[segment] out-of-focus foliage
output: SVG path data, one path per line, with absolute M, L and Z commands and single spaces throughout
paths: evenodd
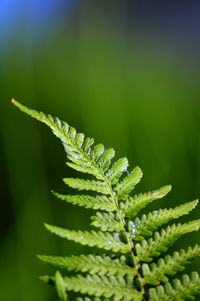
M 187 200 L 199 198 L 200 192 L 200 167 L 199 132 L 200 128 L 199 77 L 198 33 L 196 24 L 199 20 L 197 11 L 192 4 L 182 2 L 182 9 L 174 7 L 169 1 L 159 10 L 158 6 L 152 3 L 148 5 L 134 5 L 128 1 L 84 1 L 69 8 L 63 8 L 53 27 L 48 24 L 44 35 L 37 39 L 30 34 L 26 37 L 27 19 L 19 29 L 19 22 L 12 23 L 13 18 L 11 14 L 6 19 L 16 32 L 12 36 L 12 40 L 1 48 L 0 56 L 1 108 L 0 128 L 1 146 L 1 219 L 0 264 L 1 268 L 0 293 L 1 300 L 50 300 L 51 293 L 37 278 L 44 268 L 36 258 L 37 253 L 68 255 L 73 248 L 74 253 L 80 254 L 81 249 L 71 242 L 67 244 L 55 238 L 49 238 L 42 225 L 43 221 L 55 224 L 63 224 L 63 227 L 74 228 L 75 224 L 74 218 L 75 212 L 72 206 L 57 202 L 48 192 L 50 188 L 64 189 L 64 185 L 59 179 L 71 175 L 68 167 L 63 167 L 64 155 L 59 146 L 46 129 L 40 129 L 36 122 L 29 120 L 15 111 L 10 104 L 10 99 L 14 97 L 32 107 L 58 115 L 78 129 L 82 129 L 87 135 L 96 137 L 97 142 L 104 141 L 107 148 L 113 146 L 120 157 L 127 155 L 130 161 L 142 167 L 146 179 L 140 183 L 140 190 L 144 191 L 161 186 L 166 183 L 171 183 L 175 187 L 167 204 L 161 200 L 157 201 L 158 207 L 174 207 Z M 80 216 L 77 227 L 87 229 L 88 217 L 80 207 Z M 192 244 L 193 240 L 199 241 L 195 234 L 185 236 L 185 246 Z M 199 264 L 195 261 L 192 269 L 199 270 Z M 199 216 L 197 210 L 190 217 L 195 219 Z M 5 25 L 1 22 L 1 31 L 5 32 Z M 26 137 L 26 131 L 30 133 L 31 139 Z M 43 25 L 36 32 L 40 33 Z M 176 248 L 180 245 L 177 241 Z M 184 241 L 180 240 L 182 246 Z

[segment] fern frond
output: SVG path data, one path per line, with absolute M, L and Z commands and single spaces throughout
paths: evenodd
M 93 197 L 89 195 L 68 195 L 62 194 L 52 191 L 53 195 L 54 195 L 58 198 L 65 201 L 65 202 L 72 203 L 72 204 L 87 208 L 91 208 L 95 210 L 99 209 L 102 210 L 110 212 L 111 211 L 115 211 L 116 209 L 115 205 L 112 200 L 112 199 L 107 197 L 103 195 L 102 196 L 96 195 L 98 196 Z
M 65 287 L 66 291 L 70 291 L 79 292 L 83 294 L 87 294 L 91 296 L 108 298 L 112 298 L 113 301 L 124 301 L 135 300 L 139 301 L 143 299 L 142 293 L 133 288 L 133 277 L 131 276 L 126 277 L 114 276 L 108 276 L 88 275 L 84 278 L 82 275 L 78 275 L 74 277 L 64 277 Z M 45 276 L 40 278 L 47 283 L 54 283 L 55 281 L 54 277 Z
M 78 275 L 75 277 L 64 277 L 66 288 L 66 290 L 80 292 L 83 294 L 87 293 L 89 295 L 93 295 L 97 297 L 101 297 L 102 296 L 107 298 L 111 298 L 115 301 L 125 300 L 129 301 L 130 300 L 142 300 L 142 293 L 138 291 L 132 287 L 133 278 L 128 280 L 122 277 L 118 277 L 110 276 L 111 277 L 92 275 L 88 275 L 84 278 L 82 275 Z
M 121 232 L 124 230 L 123 225 L 120 221 L 118 215 L 111 212 L 109 213 L 105 213 L 97 212 L 97 214 L 96 215 L 91 217 L 91 219 L 94 221 L 90 224 L 92 225 L 99 228 L 103 231 L 107 231 L 114 232 L 112 231 Z
M 105 172 L 106 172 L 109 167 L 111 163 L 112 158 L 115 156 L 115 152 L 114 149 L 110 148 L 110 149 L 105 150 L 103 154 L 101 156 L 97 162 L 97 164 L 102 171 Z
M 155 288 L 151 288 L 149 291 L 150 301 L 174 301 L 191 300 L 195 300 L 195 296 L 199 294 L 200 290 L 200 280 L 199 276 L 197 272 L 192 272 L 190 277 L 190 279 L 188 275 L 183 275 L 182 280 L 182 282 L 178 279 L 173 280 L 173 285 L 169 283 L 165 284 L 165 286 L 159 286 Z
M 136 184 L 138 184 L 140 181 L 143 175 L 142 171 L 139 167 L 135 167 L 131 173 L 125 177 L 122 181 L 117 184 L 114 190 L 116 191 L 119 200 L 120 200 L 127 197 L 131 191 L 135 188 Z
M 109 194 L 109 190 L 107 186 L 106 186 L 104 182 L 93 180 L 85 180 L 77 178 L 64 178 L 63 180 L 65 184 L 75 189 L 82 190 L 89 190 L 97 192 L 104 194 Z
M 94 169 L 95 168 L 87 167 L 87 166 L 82 160 L 78 160 L 76 156 L 70 156 L 70 160 L 75 162 L 76 163 L 67 162 L 66 164 L 70 167 L 78 171 L 83 173 L 87 173 L 92 175 L 96 177 L 96 178 L 101 180 L 102 179 L 101 175 L 100 175 L 98 170 Z M 67 154 L 68 159 L 69 158 L 69 154 Z
M 91 153 L 87 154 L 89 159 L 88 161 L 83 159 L 79 159 L 77 155 L 69 152 L 67 153 L 68 157 L 70 154 L 70 160 L 75 163 L 73 163 L 67 162 L 67 165 L 72 168 L 78 171 L 85 173 L 89 173 L 93 175 L 98 179 L 103 180 L 101 173 L 104 173 L 105 170 L 107 170 L 111 162 L 111 159 L 114 157 L 115 153 L 113 149 L 103 150 L 102 152 L 102 146 L 104 149 L 103 145 L 102 145 L 97 144 L 94 148 L 91 152 Z
M 127 275 L 132 275 L 132 276 L 136 275 L 136 269 L 128 266 L 126 263 L 126 259 L 123 255 L 121 258 L 113 259 L 107 256 L 103 256 L 88 254 L 90 255 L 85 255 L 75 256 L 73 255 L 69 257 L 60 257 L 50 256 L 38 255 L 38 258 L 44 262 L 49 264 L 57 268 L 66 269 L 70 271 L 75 270 L 75 271 L 88 272 L 91 274 L 97 274 L 102 276 L 105 275 L 114 275 L 119 274 L 121 277 Z
M 90 156 L 91 160 L 96 163 L 104 152 L 105 148 L 103 144 L 100 144 L 96 145 L 92 151 L 91 150 Z
M 137 243 L 135 247 L 136 247 L 137 257 L 138 255 L 138 260 L 140 260 L 150 262 L 152 259 L 152 257 L 156 257 L 160 255 L 162 251 L 163 252 L 167 251 L 168 247 L 172 245 L 179 237 L 187 233 L 195 231 L 198 231 L 200 227 L 200 220 L 195 220 L 188 223 L 180 224 L 180 223 L 176 225 L 169 226 L 165 229 L 161 229 L 161 232 L 155 232 L 154 234 L 154 238 L 150 238 L 147 243 L 147 241 L 142 239 L 141 243 Z
M 181 205 L 174 208 L 166 209 L 155 210 L 154 212 L 151 212 L 146 215 L 144 214 L 141 219 L 137 218 L 136 217 L 135 221 L 130 223 L 129 225 L 130 231 L 135 241 L 136 240 L 141 240 L 146 236 L 151 236 L 153 232 L 163 225 L 171 220 L 179 217 L 183 215 L 188 214 L 191 210 L 195 208 L 199 200 L 195 200 Z
M 136 195 L 133 197 L 129 197 L 125 202 L 121 202 L 120 205 L 120 207 L 122 211 L 124 216 L 131 218 L 134 218 L 138 212 L 142 209 L 148 204 L 153 201 L 161 198 L 168 194 L 171 190 L 171 185 L 166 185 L 168 186 L 161 187 L 160 189 L 150 192 L 142 194 Z
M 83 147 L 83 151 L 88 154 L 91 152 L 91 146 L 93 145 L 94 141 L 94 139 L 89 137 L 88 137 L 84 140 Z
M 166 276 L 173 276 L 179 271 L 183 271 L 185 267 L 186 264 L 190 263 L 190 261 L 198 256 L 200 256 L 200 246 L 197 245 L 193 248 L 189 247 L 187 251 L 183 250 L 180 250 L 180 252 L 174 252 L 172 256 L 168 255 L 163 258 L 158 259 L 158 261 L 149 265 L 145 263 L 142 266 L 143 273 L 145 280 L 145 282 L 153 285 L 157 285 L 161 282 L 159 281 L 166 282 L 169 280 Z
M 132 197 L 129 195 L 142 178 L 142 171 L 138 166 L 129 174 L 127 169 L 129 165 L 126 157 L 119 159 L 112 164 L 115 152 L 112 148 L 106 149 L 103 144 L 94 145 L 94 138 L 85 138 L 83 133 L 77 133 L 75 129 L 59 119 L 28 108 L 13 100 L 12 101 L 19 109 L 50 127 L 53 132 L 61 141 L 68 159 L 67 165 L 77 171 L 93 176 L 93 179 L 68 178 L 64 179 L 65 184 L 74 189 L 82 191 L 92 191 L 91 195 L 84 194 L 68 195 L 64 193 L 53 192 L 54 195 L 63 200 L 72 204 L 96 210 L 104 210 L 91 217 L 92 225 L 98 227 L 100 231 L 90 231 L 70 230 L 46 224 L 44 225 L 50 232 L 67 239 L 81 244 L 110 251 L 108 255 L 96 255 L 92 254 L 66 257 L 38 256 L 42 261 L 60 269 L 65 269 L 76 272 L 86 273 L 88 275 L 79 275 L 64 278 L 57 270 L 54 277 L 45 276 L 40 278 L 45 282 L 54 285 L 60 300 L 67 301 L 67 291 L 73 291 L 78 293 L 75 297 L 77 301 L 130 301 L 146 300 L 151 301 L 165 301 L 194 300 L 194 296 L 200 293 L 200 281 L 197 273 L 192 273 L 190 278 L 184 274 L 182 282 L 176 279 L 172 285 L 169 281 L 178 271 L 182 271 L 185 265 L 200 254 L 200 246 L 196 246 L 185 251 L 174 252 L 172 256 L 168 255 L 163 258 L 161 257 L 156 261 L 154 257 L 160 256 L 162 252 L 166 252 L 171 245 L 182 235 L 200 229 L 200 220 L 192 221 L 188 223 L 173 225 L 163 229 L 157 230 L 172 219 L 177 218 L 184 214 L 188 214 L 196 205 L 197 201 L 190 202 L 174 208 L 160 210 L 145 214 L 140 218 L 136 216 L 138 212 L 151 202 L 165 196 L 171 189 L 170 184 L 154 191 Z M 160 281 L 167 284 L 160 286 Z M 146 241 L 146 236 L 152 236 Z
M 55 276 L 55 286 L 58 296 L 59 296 L 60 300 L 65 301 L 67 301 L 67 296 L 65 288 L 65 283 L 63 278 L 59 271 L 56 271 Z
M 63 238 L 74 241 L 83 245 L 87 245 L 91 247 L 95 247 L 102 248 L 106 250 L 111 250 L 115 252 L 119 252 L 126 253 L 130 250 L 127 244 L 123 243 L 120 239 L 120 237 L 119 233 L 116 233 L 112 234 L 108 232 L 94 231 L 89 232 L 87 231 L 77 231 L 65 229 L 59 227 L 46 224 L 45 225 L 45 226 L 50 232 L 55 234 Z
M 123 158 L 119 159 L 111 166 L 111 167 L 106 174 L 106 178 L 110 181 L 112 185 L 116 184 L 123 173 L 124 172 L 127 170 L 128 166 L 129 166 L 128 161 L 126 157 Z
M 94 175 L 97 179 L 102 180 L 102 171 L 97 168 L 93 163 L 89 155 L 91 151 L 91 147 L 95 140 L 91 138 L 86 138 L 84 141 L 84 136 L 81 132 L 77 134 L 75 128 L 71 127 L 65 122 L 62 121 L 57 118 L 54 118 L 50 115 L 45 115 L 44 113 L 35 111 L 28 108 L 15 101 L 12 102 L 22 111 L 26 113 L 36 119 L 44 123 L 51 128 L 53 132 L 61 141 L 67 154 L 69 160 L 70 160 L 74 163 L 66 163 L 77 170 Z M 104 152 L 103 162 L 106 162 L 110 160 L 111 154 Z

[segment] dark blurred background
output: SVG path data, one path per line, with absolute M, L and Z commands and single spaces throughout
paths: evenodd
M 54 292 L 37 278 L 48 273 L 54 274 L 54 270 L 44 265 L 36 258 L 36 254 L 68 255 L 72 253 L 80 254 L 85 248 L 50 235 L 43 227 L 43 222 L 76 229 L 87 229 L 89 225 L 89 214 L 86 210 L 67 205 L 51 196 L 50 189 L 64 189 L 63 177 L 72 176 L 73 172 L 65 164 L 65 155 L 61 144 L 46 127 L 18 111 L 9 101 L 12 97 L 30 107 L 58 116 L 87 135 L 95 138 L 97 143 L 102 142 L 108 147 L 114 147 L 118 157 L 127 155 L 132 167 L 138 165 L 143 169 L 144 175 L 143 181 L 136 187 L 136 192 L 144 192 L 169 183 L 173 185 L 173 190 L 165 199 L 154 203 L 152 208 L 172 207 L 200 196 L 200 86 L 199 82 L 200 18 L 200 3 L 192 1 L 133 1 L 117 0 L 113 1 L 71 0 L 0 0 L 0 108 L 1 112 L 0 125 L 1 184 L 0 221 L 0 300 L 41 301 L 56 300 Z M 193 233 L 179 239 L 171 250 L 199 243 L 199 233 Z M 183 221 L 199 217 L 200 207 L 198 207 Z M 197 259 L 186 271 L 199 270 L 200 264 Z

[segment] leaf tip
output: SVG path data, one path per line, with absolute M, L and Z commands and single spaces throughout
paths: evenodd
M 89 224 L 92 226 L 93 226 L 99 223 L 98 221 L 94 221 Z
M 43 255 L 37 254 L 36 257 L 40 260 L 44 259 L 43 258 Z
M 44 282 L 44 283 L 49 284 L 50 277 L 46 275 L 45 276 L 41 276 L 38 278 Z
M 50 227 L 50 225 L 46 223 L 45 223 L 44 222 L 44 226 L 48 231 Z
M 172 185 L 168 185 L 164 186 L 162 191 L 163 195 L 164 196 L 168 194 L 172 189 Z

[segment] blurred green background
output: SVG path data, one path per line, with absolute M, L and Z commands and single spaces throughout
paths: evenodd
M 37 278 L 54 270 L 44 265 L 36 258 L 36 254 L 68 255 L 81 253 L 85 248 L 50 235 L 43 227 L 43 222 L 76 229 L 87 229 L 89 225 L 89 211 L 67 205 L 51 196 L 50 189 L 64 189 L 63 177 L 72 176 L 73 172 L 65 164 L 65 153 L 60 143 L 45 126 L 18 111 L 9 101 L 12 97 L 28 106 L 59 117 L 87 135 L 95 138 L 96 143 L 103 142 L 106 147 L 114 147 L 118 157 L 126 155 L 129 159 L 131 167 L 139 165 L 145 174 L 143 180 L 136 189 L 136 193 L 155 189 L 166 184 L 173 184 L 173 190 L 165 199 L 156 202 L 148 208 L 172 207 L 200 196 L 200 107 L 199 60 L 200 16 L 199 3 L 182 1 L 180 5 L 171 1 L 107 1 L 61 1 L 1 0 L 0 5 L 0 81 L 1 85 L 0 152 L 1 156 L 0 249 L 0 300 L 36 301 L 56 300 L 54 292 Z M 193 233 L 178 240 L 171 250 L 199 243 L 199 233 Z M 197 259 L 186 271 L 199 270 L 200 264 Z M 199 217 L 199 206 L 190 216 L 181 220 L 187 220 Z

